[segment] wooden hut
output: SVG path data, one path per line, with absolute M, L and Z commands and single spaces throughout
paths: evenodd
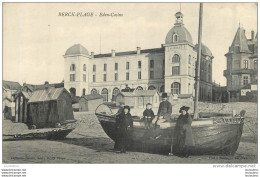
M 89 95 L 85 95 L 80 98 L 79 103 L 79 110 L 80 112 L 89 111 L 95 111 L 98 106 L 103 103 L 103 96 L 102 96 L 99 94 L 91 94 Z
M 20 122 L 25 123 L 27 122 L 27 110 L 28 112 L 27 107 L 28 109 L 27 105 L 29 100 L 32 95 L 32 92 L 20 91 L 18 91 L 15 97 L 15 119 L 12 121 L 16 122 Z
M 116 99 L 116 103 L 119 104 L 124 104 L 134 108 L 145 108 L 147 103 L 151 103 L 153 106 L 154 107 L 158 107 L 160 102 L 159 99 L 159 93 L 156 91 L 158 90 L 137 90 L 133 92 L 121 92 L 117 94 Z
M 38 128 L 55 127 L 56 122 L 57 123 L 61 123 L 61 124 L 69 120 L 74 120 L 71 97 L 69 92 L 64 88 L 44 87 L 46 88 L 42 90 L 38 90 L 34 91 L 31 97 L 28 102 L 28 124 L 35 125 L 37 129 Z

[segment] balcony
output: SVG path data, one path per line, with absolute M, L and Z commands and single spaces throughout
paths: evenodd
M 226 76 L 234 74 L 253 74 L 254 70 L 253 72 L 253 69 L 233 69 L 231 70 L 224 70 L 224 76 Z

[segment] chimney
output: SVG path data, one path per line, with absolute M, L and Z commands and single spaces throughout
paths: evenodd
M 112 49 L 112 57 L 115 57 L 115 51 L 116 50 Z
M 255 35 L 253 29 L 251 32 L 251 40 L 253 40 Z
M 49 87 L 49 82 L 47 81 L 45 81 L 45 85 L 44 83 L 45 87 L 46 91 Z
M 137 54 L 141 54 L 141 48 L 139 47 L 137 47 Z
M 91 57 L 94 58 L 94 52 L 91 52 Z

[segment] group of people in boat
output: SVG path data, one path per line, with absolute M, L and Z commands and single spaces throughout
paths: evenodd
M 195 145 L 193 138 L 192 131 L 191 127 L 192 119 L 188 112 L 189 107 L 183 106 L 179 109 L 180 115 L 177 120 L 174 134 L 176 134 L 176 148 L 175 152 L 177 152 L 180 156 L 184 157 L 188 157 L 190 153 L 193 149 Z M 152 130 L 154 136 L 150 137 L 154 140 L 160 138 L 160 128 L 158 129 L 160 123 L 167 121 L 171 121 L 172 108 L 172 104 L 167 100 L 167 93 L 162 93 L 162 101 L 159 106 L 158 112 L 156 117 L 152 109 L 152 104 L 148 103 L 143 113 L 143 120 L 145 125 L 145 129 Z M 116 120 L 116 132 L 117 136 L 115 141 L 114 150 L 121 153 L 125 153 L 127 148 L 131 142 L 131 137 L 133 130 L 133 121 L 132 117 L 130 113 L 130 107 L 126 105 L 120 109 L 117 115 Z

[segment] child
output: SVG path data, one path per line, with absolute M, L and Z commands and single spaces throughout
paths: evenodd
M 154 113 L 152 109 L 150 108 L 152 108 L 152 104 L 148 103 L 147 105 L 146 103 L 146 109 L 143 113 L 145 126 L 145 129 L 150 129 L 151 127 L 152 121 L 155 116 L 154 117 Z

